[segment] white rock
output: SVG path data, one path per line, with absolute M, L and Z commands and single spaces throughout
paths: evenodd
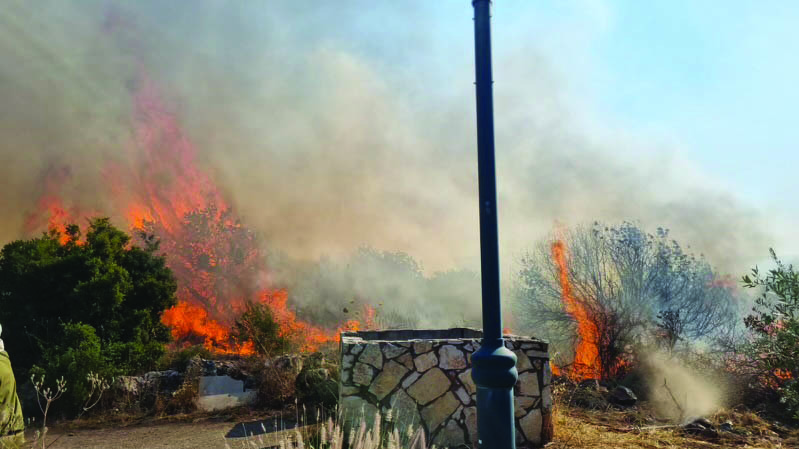
M 462 369 L 467 367 L 466 359 L 463 352 L 454 346 L 450 345 L 445 345 L 440 348 L 439 353 L 440 359 L 439 366 L 443 369 Z
M 456 390 L 456 394 L 460 400 L 462 404 L 467 405 L 471 402 L 471 397 L 469 393 L 462 387 L 461 387 Z

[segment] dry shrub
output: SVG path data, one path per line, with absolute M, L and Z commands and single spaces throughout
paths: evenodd
M 298 356 L 282 356 L 274 358 L 254 357 L 247 360 L 245 369 L 256 381 L 258 393 L 257 398 L 257 406 L 274 409 L 282 409 L 288 404 L 293 404 L 296 398 L 295 381 L 302 368 L 302 358 Z
M 273 408 L 282 408 L 287 404 L 293 402 L 295 397 L 295 385 L 296 373 L 289 369 L 273 368 L 262 371 L 258 379 L 258 404 L 264 407 Z
M 164 410 L 167 414 L 188 413 L 197 409 L 198 386 L 196 382 L 185 382 L 178 390 L 174 392 L 167 402 Z
M 197 400 L 199 392 L 199 379 L 202 373 L 202 360 L 198 354 L 190 360 L 187 367 L 183 383 L 166 401 L 165 404 L 159 404 L 157 398 L 156 405 L 156 410 L 159 411 L 159 405 L 163 406 L 163 412 L 168 414 L 187 413 L 197 410 Z

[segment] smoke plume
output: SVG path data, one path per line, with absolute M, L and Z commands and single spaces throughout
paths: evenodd
M 458 295 L 439 293 L 459 283 L 436 282 L 434 273 L 454 269 L 479 269 L 471 13 L 467 3 L 456 9 L 423 2 L 316 2 L 311 6 L 288 0 L 267 2 L 95 1 L 78 2 L 9 0 L 0 16 L 0 170 L 4 179 L 0 241 L 5 242 L 31 234 L 25 225 L 43 194 L 54 189 L 69 209 L 109 215 L 121 226 L 126 223 L 117 206 L 121 196 L 106 185 L 108 163 L 127 163 L 127 148 L 135 144 L 131 127 L 131 95 L 141 66 L 159 83 L 198 153 L 198 164 L 218 185 L 245 225 L 256 232 L 267 249 L 284 254 L 270 281 L 312 290 L 295 298 L 305 308 L 329 297 L 310 287 L 299 287 L 302 270 L 288 270 L 327 257 L 343 268 L 361 246 L 406 253 L 421 262 L 420 275 L 443 288 L 413 287 L 388 273 L 340 275 L 332 285 L 348 279 L 372 285 L 357 289 L 366 296 L 389 295 L 400 290 L 414 308 L 441 299 L 444 318 L 451 307 L 478 309 L 479 291 Z M 759 260 L 772 241 L 757 210 L 746 206 L 668 149 L 611 129 L 598 134 L 578 119 L 581 104 L 563 94 L 558 77 L 531 45 L 510 45 L 495 39 L 497 151 L 502 259 L 506 276 L 514 271 L 513 258 L 551 230 L 554 221 L 569 224 L 594 221 L 639 220 L 646 228 L 669 227 L 678 240 L 707 255 L 711 262 L 737 275 Z
M 709 415 L 717 411 L 723 406 L 724 386 L 709 372 L 701 373 L 686 366 L 676 357 L 672 357 L 655 351 L 644 362 L 645 369 L 648 373 L 647 377 L 649 402 L 658 412 L 662 416 L 673 420 L 686 422 L 690 419 Z

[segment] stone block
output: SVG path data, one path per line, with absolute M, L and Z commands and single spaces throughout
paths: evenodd
M 406 389 L 411 385 L 420 377 L 421 377 L 421 374 L 417 372 L 413 372 L 405 378 L 402 383 L 402 388 Z
M 541 401 L 541 407 L 544 411 L 548 411 L 552 409 L 553 401 L 552 399 L 551 388 L 549 385 L 542 388 Z
M 353 369 L 352 378 L 352 382 L 357 385 L 369 386 L 371 383 L 374 376 L 374 369 L 370 366 L 363 363 L 358 362 Z
M 369 391 L 376 396 L 378 400 L 382 400 L 386 396 L 391 393 L 408 371 L 404 366 L 390 359 L 371 384 Z
M 344 385 L 351 385 L 352 383 L 352 374 L 350 369 L 343 369 L 341 372 L 341 383 Z
M 395 345 L 391 343 L 386 343 L 382 345 L 382 351 L 386 358 L 387 359 L 392 359 L 406 352 L 408 350 L 400 346 Z
M 514 407 L 515 417 L 519 418 L 526 415 L 531 407 L 535 404 L 536 400 L 532 397 L 518 396 L 514 396 Z
M 421 378 L 408 388 L 409 395 L 415 399 L 419 404 L 423 405 L 427 404 L 447 391 L 450 386 L 450 382 L 447 376 L 439 368 L 433 368 L 425 373 Z
M 360 392 L 360 388 L 351 386 L 342 386 L 341 389 L 341 394 L 344 396 L 349 396 L 354 395 Z
M 417 403 L 403 390 L 399 389 L 389 400 L 391 411 L 391 419 L 395 424 L 395 428 L 401 429 L 405 429 L 409 426 L 417 428 L 421 425 L 421 416 L 419 412 Z
M 464 353 L 456 347 L 452 345 L 444 345 L 439 350 L 439 358 L 440 356 L 439 366 L 443 369 L 461 369 L 466 368 L 467 364 Z
M 420 341 L 418 342 L 414 342 L 413 349 L 416 355 L 419 355 L 431 351 L 433 347 L 432 341 Z
M 420 372 L 424 372 L 436 365 L 439 362 L 434 352 L 431 351 L 418 356 L 415 358 L 414 363 L 416 370 Z
M 466 391 L 464 387 L 459 387 L 455 392 L 457 397 L 459 398 L 462 404 L 467 405 L 471 402 L 471 395 Z
M 414 362 L 412 357 L 410 353 L 406 353 L 401 355 L 396 358 L 396 361 L 402 364 L 407 368 L 410 370 L 414 370 Z
M 358 423 L 362 421 L 366 423 L 367 427 L 371 428 L 374 424 L 375 418 L 378 411 L 377 407 L 358 396 L 343 397 L 340 404 L 342 421 L 347 425 L 351 425 L 353 423 Z
M 526 441 L 522 433 L 518 427 L 515 430 L 515 437 L 516 445 L 519 446 L 523 446 Z
M 203 376 L 199 378 L 199 383 L 198 394 L 201 396 L 205 396 L 234 393 L 243 393 L 245 390 L 243 380 L 235 380 L 228 376 Z
M 536 396 L 540 395 L 540 392 L 538 384 L 538 374 L 535 372 L 527 372 L 519 375 L 517 386 L 520 394 L 527 396 Z
M 534 445 L 540 445 L 541 441 L 542 421 L 542 414 L 540 409 L 533 409 L 523 418 L 519 422 L 521 430 L 528 441 Z
M 472 378 L 471 373 L 471 369 L 469 369 L 458 375 L 458 379 L 459 379 L 462 385 L 466 387 L 470 394 L 476 394 L 476 386 Z
M 382 353 L 378 344 L 367 344 L 365 348 L 358 358 L 359 362 L 368 364 L 378 369 L 381 369 L 383 365 L 383 357 Z
M 516 366 L 519 373 L 530 370 L 534 368 L 529 359 L 523 351 L 519 350 L 514 350 L 514 353 L 517 357 L 517 362 Z
M 450 391 L 445 394 L 426 407 L 421 412 L 422 418 L 427 425 L 428 431 L 433 432 L 456 410 L 460 403 Z
M 197 400 L 197 406 L 200 410 L 207 411 L 213 411 L 253 404 L 257 397 L 257 391 L 253 390 L 249 390 L 235 393 L 217 394 L 199 396 Z
M 463 410 L 465 421 L 465 425 L 468 432 L 469 440 L 473 447 L 477 447 L 478 436 L 477 421 L 477 416 L 476 407 L 468 407 Z

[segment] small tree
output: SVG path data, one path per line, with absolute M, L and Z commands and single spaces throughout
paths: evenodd
M 791 265 L 786 265 L 779 260 L 773 249 L 769 251 L 777 267 L 762 275 L 756 266 L 751 274 L 743 277 L 744 287 L 762 289 L 762 293 L 756 300 L 751 314 L 744 319 L 745 324 L 754 337 L 747 349 L 748 356 L 765 382 L 778 390 L 782 400 L 794 414 L 794 419 L 799 419 L 799 383 L 796 378 L 799 374 L 799 275 Z
M 546 336 L 557 345 L 571 347 L 576 330 L 582 325 L 588 335 L 580 335 L 596 347 L 595 355 L 600 377 L 612 377 L 617 362 L 631 347 L 648 337 L 654 327 L 668 333 L 668 345 L 671 349 L 679 340 L 709 337 L 735 318 L 737 308 L 734 296 L 706 261 L 686 253 L 676 241 L 669 239 L 667 230 L 658 228 L 655 234 L 646 233 L 632 222 L 610 227 L 595 222 L 592 227 L 579 227 L 543 241 L 522 259 L 520 275 L 515 290 L 515 309 L 520 323 L 532 332 Z
M 289 349 L 289 339 L 285 336 L 280 336 L 280 328 L 267 304 L 249 302 L 241 316 L 235 321 L 233 332 L 233 336 L 240 342 L 248 341 L 252 342 L 257 353 L 264 355 L 274 355 L 282 353 Z

